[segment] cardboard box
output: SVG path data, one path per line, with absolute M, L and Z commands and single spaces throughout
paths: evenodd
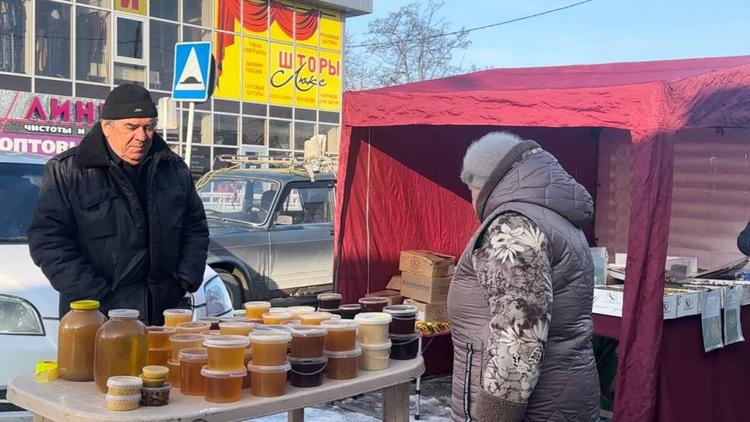
M 402 282 L 401 295 L 408 298 L 415 299 L 424 303 L 438 303 L 447 302 L 448 292 L 452 277 L 433 278 L 411 273 L 405 272 L 402 275 L 403 284 Z
M 446 277 L 450 275 L 451 269 L 455 260 L 453 256 L 441 254 L 424 250 L 409 250 L 401 252 L 399 264 L 399 270 L 405 273 L 419 274 L 427 277 L 436 278 Z
M 404 304 L 415 306 L 418 310 L 418 320 L 427 322 L 436 321 L 443 321 L 448 320 L 447 303 L 443 302 L 437 303 L 425 303 L 412 299 L 404 299 Z
M 388 289 L 367 293 L 366 296 L 369 297 L 375 296 L 388 298 L 388 306 L 402 304 L 403 302 L 403 298 L 401 294 L 398 290 L 391 290 Z
M 390 280 L 386 286 L 386 289 L 391 290 L 396 290 L 400 291 L 401 287 L 402 287 L 403 283 L 402 277 L 399 275 L 394 275 Z

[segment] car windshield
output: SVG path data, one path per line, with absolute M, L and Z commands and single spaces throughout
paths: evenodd
M 272 211 L 273 202 L 281 185 L 276 181 L 251 177 L 220 175 L 209 180 L 199 191 L 199 195 L 202 201 L 208 218 L 220 218 L 229 222 L 237 222 L 258 225 L 265 222 Z
M 0 197 L 4 203 L 0 208 L 0 242 L 7 243 L 26 243 L 28 224 L 38 196 L 42 181 L 43 166 L 38 164 L 0 163 Z

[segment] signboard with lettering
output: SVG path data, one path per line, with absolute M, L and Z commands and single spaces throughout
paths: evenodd
M 140 15 L 145 16 L 147 15 L 147 6 L 148 0 L 115 0 L 115 10 L 122 12 L 126 12 Z
M 217 96 L 240 99 L 244 101 L 330 110 L 339 112 L 341 105 L 342 29 L 342 16 L 339 12 L 318 8 L 302 3 L 283 0 L 244 0 L 240 9 L 237 2 L 226 0 L 218 0 L 215 26 L 217 31 L 214 53 L 217 64 Z
M 77 145 L 83 137 L 98 119 L 102 102 L 97 100 L 74 98 L 5 90 L 0 90 L 0 115 L 5 116 L 0 122 L 0 151 L 8 151 L 25 152 L 52 156 Z

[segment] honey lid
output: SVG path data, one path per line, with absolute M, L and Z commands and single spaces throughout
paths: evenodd
M 278 313 L 282 313 L 291 312 L 288 308 L 284 307 L 271 307 L 268 312 L 273 314 Z
M 339 310 L 341 311 L 348 310 L 360 310 L 361 308 L 361 304 L 357 303 L 353 303 L 355 304 L 343 304 L 339 306 Z
M 314 312 L 315 308 L 312 306 L 291 306 L 286 309 L 296 315 L 302 314 L 303 313 L 307 313 Z
M 250 343 L 249 339 L 245 336 L 235 335 L 220 335 L 218 336 L 214 336 L 208 337 L 204 339 L 203 344 L 205 347 L 218 348 L 230 348 L 247 347 Z
M 358 357 L 362 355 L 362 350 L 359 346 L 355 346 L 355 348 L 351 350 L 343 351 L 333 351 L 325 350 L 325 355 L 330 358 L 349 358 Z
M 384 297 L 376 296 L 367 296 L 362 298 L 361 298 L 357 301 L 361 304 L 373 304 L 388 303 L 388 298 Z
M 243 316 L 230 316 L 232 317 L 228 317 L 220 318 L 220 322 L 254 322 L 253 320 Z
M 74 301 L 70 303 L 70 308 L 74 310 L 96 310 L 100 308 L 100 303 L 96 300 L 77 300 L 79 301 Z
M 237 370 L 228 371 L 210 370 L 207 366 L 203 366 L 201 370 L 201 374 L 205 377 L 216 378 L 236 378 L 243 377 L 247 375 L 247 370 L 244 368 Z
M 405 316 L 416 316 L 418 309 L 417 307 L 410 305 L 390 305 L 392 306 L 387 306 L 383 308 L 383 312 L 396 316 L 402 317 Z
M 138 377 L 132 376 L 113 376 L 108 378 L 106 384 L 109 389 L 113 387 L 118 388 L 141 388 L 143 385 L 142 379 Z
M 211 323 L 204 321 L 189 321 L 187 322 L 183 322 L 179 323 L 175 326 L 176 330 L 185 329 L 191 330 L 206 329 L 210 329 Z
M 271 344 L 284 343 L 291 341 L 292 337 L 291 333 L 287 331 L 283 331 L 274 329 L 262 331 L 254 331 L 248 336 L 251 343 Z
M 252 329 L 254 325 L 254 324 L 248 321 L 224 321 L 219 324 L 220 329 L 221 328 L 248 328 Z
M 331 318 L 333 314 L 332 314 L 328 312 L 310 312 L 308 313 L 303 313 L 299 314 L 300 319 L 305 319 L 324 320 L 331 319 Z
M 170 391 L 172 387 L 170 383 L 164 383 L 164 385 L 157 387 L 144 387 L 142 388 L 142 392 L 159 392 Z
M 266 301 L 254 301 L 250 302 L 246 302 L 244 305 L 245 310 L 246 309 L 251 308 L 269 308 L 271 307 L 271 303 Z
M 169 368 L 159 365 L 147 365 L 142 368 L 142 373 L 144 378 L 157 379 L 164 379 L 169 373 Z
M 265 318 L 275 318 L 279 319 L 282 318 L 291 319 L 294 317 L 294 313 L 290 311 L 286 310 L 280 312 L 279 311 L 275 312 L 268 312 L 261 315 Z
M 287 359 L 291 365 L 312 365 L 325 363 L 328 361 L 328 357 L 324 355 L 320 357 L 304 358 L 296 358 L 291 356 Z
M 286 372 L 291 369 L 291 365 L 289 362 L 285 362 L 283 365 L 275 366 L 267 366 L 255 365 L 249 362 L 247 366 L 248 371 L 252 372 L 261 373 L 273 373 Z
M 391 348 L 392 344 L 390 340 L 389 340 L 385 343 L 381 343 L 371 344 L 361 343 L 360 346 L 363 351 L 370 351 L 387 350 Z
M 173 343 L 189 342 L 202 341 L 204 336 L 200 334 L 188 333 L 177 333 L 170 336 L 170 341 Z
M 338 293 L 329 292 L 327 293 L 321 293 L 317 295 L 317 299 L 320 301 L 321 300 L 338 300 L 342 299 L 342 295 Z
M 359 322 L 354 320 L 342 319 L 336 320 L 330 320 L 324 321 L 320 324 L 325 327 L 330 331 L 347 331 L 356 330 L 359 326 Z
M 149 333 L 174 334 L 177 330 L 173 327 L 155 326 L 148 326 L 147 329 Z
M 137 319 L 139 316 L 139 311 L 132 309 L 113 309 L 108 311 L 108 318 Z
M 190 314 L 192 317 L 192 310 L 186 309 L 167 309 L 163 311 L 163 315 L 165 316 L 169 314 L 171 315 L 186 314 Z
M 325 326 L 310 325 L 290 324 L 285 326 L 291 331 L 292 336 L 297 337 L 319 337 L 327 335 L 328 330 Z
M 354 320 L 359 322 L 362 325 L 384 325 L 392 323 L 392 315 L 382 312 L 367 312 L 365 313 L 360 313 L 355 316 Z

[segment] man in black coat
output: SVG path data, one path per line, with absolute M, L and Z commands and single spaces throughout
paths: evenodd
M 116 307 L 140 310 L 140 319 L 147 324 L 163 324 L 163 311 L 178 304 L 186 291 L 195 292 L 201 284 L 207 256 L 208 232 L 205 213 L 187 166 L 154 131 L 157 110 L 148 91 L 138 85 L 126 84 L 113 89 L 104 103 L 100 120 L 77 146 L 56 156 L 47 163 L 38 202 L 30 223 L 28 234 L 31 256 L 60 295 L 60 317 L 68 312 L 70 302 L 89 298 L 99 300 L 103 313 Z

